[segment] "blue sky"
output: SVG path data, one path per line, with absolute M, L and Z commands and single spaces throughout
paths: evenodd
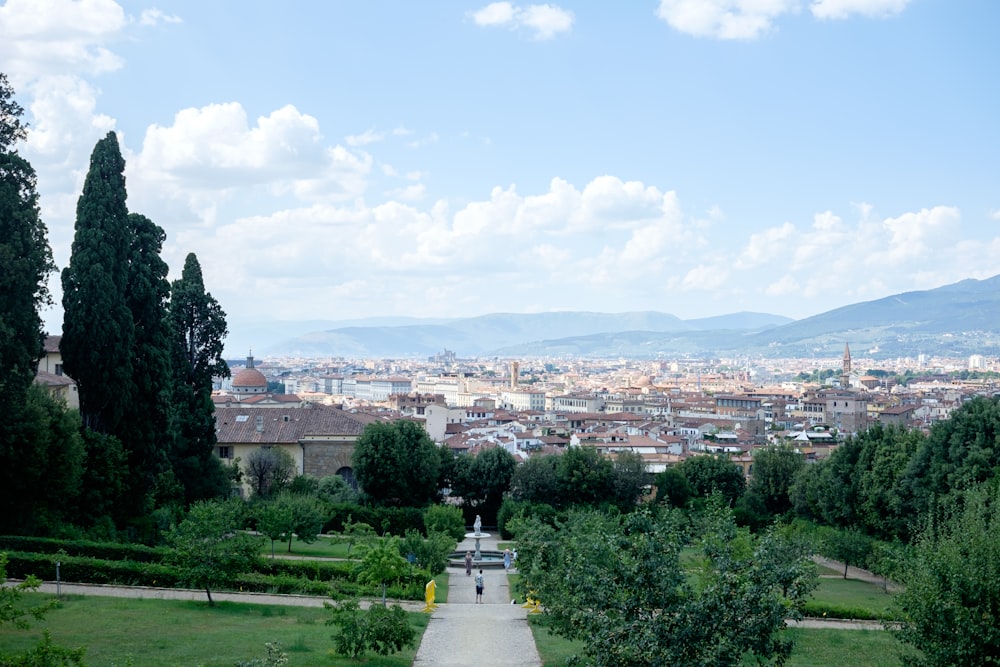
M 60 269 L 68 263 L 75 207 L 94 143 L 109 130 L 117 131 L 125 152 L 130 210 L 148 215 L 168 232 L 163 256 L 176 273 L 194 251 L 234 330 L 251 321 L 409 316 L 448 317 L 500 312 L 659 310 L 687 319 L 745 310 L 800 318 L 859 301 L 1000 273 L 1000 43 L 994 37 L 1000 6 L 991 0 L 695 0 L 529 3 L 372 1 L 341 2 L 8 0 L 0 5 L 0 69 L 10 77 L 33 131 L 21 152 L 34 163 L 53 250 Z M 59 307 L 45 313 L 51 330 L 62 321 Z

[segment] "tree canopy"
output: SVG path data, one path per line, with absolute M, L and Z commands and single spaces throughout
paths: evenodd
M 367 425 L 356 444 L 353 456 L 353 468 L 363 497 L 375 504 L 404 507 L 421 507 L 433 502 L 437 495 L 438 470 L 440 463 L 437 447 L 420 424 L 410 421 L 400 420 L 395 422 L 375 422 Z

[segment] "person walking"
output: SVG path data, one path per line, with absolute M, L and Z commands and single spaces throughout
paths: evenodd
M 471 577 L 473 561 L 473 557 L 471 551 L 467 551 L 465 555 L 464 561 L 466 570 L 466 575 Z
M 484 580 L 483 571 L 481 568 L 475 578 L 476 604 L 481 604 L 484 590 Z
M 503 553 L 503 562 L 505 571 L 509 571 L 511 564 L 511 550 L 508 548 L 506 548 Z

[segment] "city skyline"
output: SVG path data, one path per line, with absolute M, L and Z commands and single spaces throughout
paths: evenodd
M 797 319 L 886 295 L 1000 274 L 1000 200 L 997 195 L 1000 100 L 989 66 L 1000 54 L 990 33 L 1000 9 L 983 0 L 956 5 L 926 0 L 674 0 L 628 3 L 304 3 L 280 7 L 267 3 L 5 1 L 0 7 L 0 70 L 9 76 L 32 130 L 21 152 L 38 170 L 42 212 L 59 269 L 68 263 L 76 203 L 94 143 L 108 131 L 118 131 L 125 157 L 129 210 L 145 214 L 167 231 L 164 257 L 176 279 L 188 251 L 199 254 L 207 286 L 235 326 L 265 320 L 354 319 L 379 316 L 461 317 L 500 312 L 656 310 L 689 319 L 743 311 L 768 312 Z M 58 333 L 61 294 L 57 275 L 51 283 L 58 306 L 45 312 L 47 327 Z

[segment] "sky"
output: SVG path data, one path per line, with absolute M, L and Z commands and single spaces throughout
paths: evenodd
M 346 0 L 281 2 L 250 0 L 7 0 L 0 4 L 0 71 L 8 74 L 31 130 L 19 151 L 37 170 L 42 212 L 57 266 L 68 265 L 78 199 L 95 142 L 116 131 L 127 163 L 128 210 L 148 216 L 168 234 L 162 253 L 176 279 L 189 252 L 198 255 L 208 288 L 227 314 L 231 332 L 252 322 L 400 317 L 464 317 L 492 313 L 661 311 L 688 319 L 752 310 L 800 319 L 851 303 L 1000 274 L 1000 43 L 1000 4 L 992 0 L 665 0 L 524 2 Z M 50 282 L 56 305 L 43 313 L 51 333 L 61 326 L 59 275 Z

